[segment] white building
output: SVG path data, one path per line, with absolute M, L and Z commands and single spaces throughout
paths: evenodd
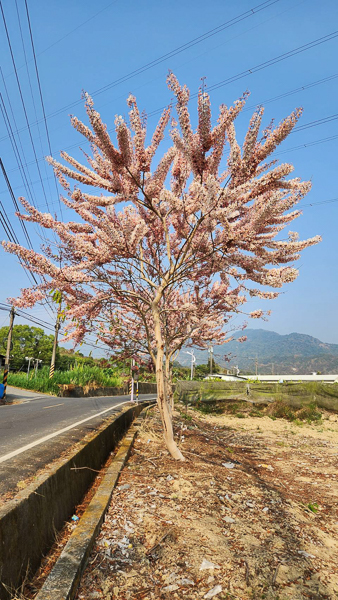
M 321 375 L 314 373 L 307 375 L 299 375 L 295 374 L 289 375 L 243 375 L 239 376 L 233 375 L 218 374 L 208 375 L 204 380 L 210 380 L 215 379 L 225 381 L 239 381 L 251 380 L 270 383 L 297 382 L 309 382 L 338 383 L 338 374 L 326 375 Z
M 283 382 L 311 382 L 334 383 L 338 383 L 338 374 L 326 375 L 320 375 L 316 373 L 313 373 L 308 375 L 299 375 L 295 374 L 289 375 L 250 375 L 242 376 L 242 378 L 264 382 L 282 383 Z

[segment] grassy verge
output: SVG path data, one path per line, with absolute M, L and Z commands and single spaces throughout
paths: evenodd
M 199 401 L 190 405 L 191 408 L 203 414 L 231 414 L 239 418 L 254 417 L 260 417 L 267 416 L 273 419 L 282 418 L 297 423 L 305 422 L 310 423 L 321 423 L 322 415 L 315 402 L 310 403 L 300 407 L 289 406 L 286 401 L 277 400 L 267 406 L 261 405 L 253 405 L 243 401 L 229 402 L 205 402 Z
M 32 369 L 27 379 L 27 373 L 10 373 L 8 379 L 8 384 L 13 386 L 45 393 L 57 394 L 59 390 L 59 385 L 69 384 L 73 384 L 77 386 L 85 386 L 89 384 L 95 385 L 99 387 L 121 387 L 123 383 L 121 377 L 117 374 L 113 374 L 111 369 L 104 370 L 99 367 L 79 366 L 78 368 L 68 371 L 55 371 L 53 379 L 49 379 L 49 371 L 48 367 L 43 367 L 36 375 Z

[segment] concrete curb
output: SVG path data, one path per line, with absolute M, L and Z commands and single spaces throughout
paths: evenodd
M 103 480 L 90 503 L 72 534 L 55 565 L 36 597 L 35 600 L 73 600 L 83 572 L 86 566 L 92 548 L 110 502 L 120 474 L 128 459 L 137 431 L 137 427 L 140 422 L 139 417 L 130 428 L 111 464 L 108 468 Z
M 8 600 L 11 596 L 10 590 L 14 591 L 19 588 L 25 578 L 35 572 L 40 565 L 42 556 L 50 549 L 55 539 L 55 531 L 59 531 L 72 514 L 95 478 L 95 471 L 101 469 L 109 454 L 123 437 L 133 421 L 140 413 L 145 404 L 124 407 L 116 413 L 87 439 L 78 444 L 74 451 L 50 466 L 48 470 L 40 475 L 14 498 L 0 507 L 0 600 Z

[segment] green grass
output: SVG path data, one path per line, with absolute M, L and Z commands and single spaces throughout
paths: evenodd
M 67 371 L 55 371 L 53 379 L 49 379 L 49 367 L 44 367 L 38 371 L 36 377 L 34 370 L 31 370 L 28 379 L 26 373 L 9 373 L 8 380 L 8 385 L 36 391 L 44 393 L 48 393 L 57 394 L 59 390 L 59 385 L 69 384 L 73 384 L 77 386 L 84 386 L 91 384 L 101 387 L 122 387 L 122 382 L 121 378 L 118 374 L 114 374 L 112 369 L 103 369 L 97 366 L 92 367 L 90 366 L 82 365 L 73 370 Z
M 311 423 L 314 422 L 320 422 L 322 418 L 322 414 L 318 409 L 316 403 L 312 402 L 300 408 L 296 407 L 289 406 L 285 401 L 276 401 L 268 407 L 267 412 L 268 416 L 273 419 L 278 418 L 283 418 L 295 423 L 297 425 L 302 425 L 303 422 Z
M 312 512 L 316 514 L 317 513 L 319 508 L 318 503 L 314 502 L 310 502 L 307 504 L 307 508 Z
M 221 407 L 215 402 L 198 402 L 190 408 L 192 408 L 192 409 L 202 413 L 203 414 L 222 414 L 224 411 L 223 407 Z

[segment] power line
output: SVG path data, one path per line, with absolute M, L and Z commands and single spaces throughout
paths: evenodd
M 315 126 L 325 124 L 327 123 L 338 119 L 338 114 L 334 114 L 326 117 L 321 118 L 306 124 L 295 127 L 292 131 L 292 133 L 304 130 L 305 129 L 311 128 Z
M 334 140 L 338 138 L 338 133 L 337 135 L 331 136 L 310 142 L 302 144 L 298 146 L 295 146 L 285 150 L 279 152 L 275 152 L 275 155 L 278 155 L 305 148 L 320 144 L 329 141 Z M 40 209 L 44 207 L 44 205 L 39 205 L 35 208 Z M 15 213 L 8 213 L 10 215 Z M 0 192 L 0 194 L 4 193 L 5 192 Z M 55 202 L 50 203 L 53 205 Z
M 19 211 L 19 207 L 18 205 L 13 191 L 4 166 L 2 159 L 0 157 L 0 165 L 6 184 L 13 203 L 16 210 L 17 211 Z M 30 238 L 28 234 L 27 229 L 25 223 L 21 220 L 20 219 L 20 223 L 25 237 L 28 244 L 32 249 L 33 247 Z
M 15 308 L 17 316 L 26 319 L 35 324 L 50 330 L 54 332 L 55 327 L 54 325 L 43 320 L 37 317 L 33 317 L 25 311 L 21 309 Z M 105 348 L 103 347 L 84 340 L 82 344 L 87 345 L 97 349 L 100 349 L 108 352 L 109 348 Z M 4 303 L 0 302 L 0 310 L 6 311 L 10 311 L 11 306 Z M 64 331 L 61 327 L 59 331 Z
M 2 114 L 8 135 L 5 139 L 10 139 L 14 155 L 16 159 L 23 183 L 26 190 L 28 197 L 30 193 L 30 195 L 32 204 L 34 204 L 34 200 L 30 188 L 31 180 L 29 170 L 28 171 L 28 179 L 24 169 L 18 146 L 16 142 L 15 138 L 9 117 L 6 107 L 4 99 L 0 92 L 0 106 Z M 0 69 L 9 106 L 11 112 L 14 125 L 17 129 L 16 121 L 10 98 L 8 92 L 1 67 Z M 22 144 L 20 135 L 21 134 L 17 133 L 19 142 L 21 149 L 22 155 L 25 162 L 27 165 L 27 160 L 25 154 Z
M 295 132 L 302 131 L 306 129 L 311 128 L 315 126 L 325 124 L 334 120 L 338 120 L 338 114 L 334 114 L 336 115 L 332 115 L 325 117 L 321 118 L 303 125 L 296 126 L 291 133 Z M 69 150 L 78 147 L 78 143 L 64 147 L 63 151 L 64 150 Z M 23 166 L 29 166 L 36 161 L 30 161 Z M 16 167 L 8 171 L 13 173 L 19 169 Z M 85 141 L 82 145 L 88 144 L 91 142 Z M 114 130 L 112 129 L 108 129 L 108 133 Z M 41 157 L 40 161 L 44 160 Z
M 205 40 L 230 27 L 277 3 L 280 0 L 268 0 L 252 8 L 232 19 L 222 24 L 169 52 L 124 76 L 121 77 L 98 89 L 93 92 L 96 96 L 111 88 L 127 81 L 133 77 L 146 71 L 170 58 L 179 54 L 187 49 L 200 43 Z
M 26 191 L 28 196 L 30 196 L 31 202 L 35 207 L 37 207 L 30 188 L 22 161 L 16 142 L 3 98 L 0 92 L 0 107 L 7 130 L 11 133 L 11 137 L 10 137 L 13 150 Z M 1 161 L 3 173 L 15 207 L 19 213 L 19 207 L 9 181 L 8 176 Z M 20 223 L 25 233 L 25 237 L 29 239 L 29 244 L 33 249 L 33 246 L 28 233 L 24 222 L 20 218 Z M 48 241 L 40 224 L 39 226 L 43 240 L 48 244 Z M 32 275 L 35 281 L 37 282 L 34 276 Z M 40 274 L 40 277 L 43 281 L 43 278 Z M 47 203 L 48 210 L 49 209 L 48 202 Z M 48 311 L 47 306 L 46 309 Z
M 16 308 L 16 311 L 17 315 L 23 317 L 21 318 L 26 318 L 39 325 L 50 329 L 54 331 L 54 325 L 38 317 L 34 317 L 22 309 Z M 3 310 L 10 310 L 11 306 L 5 303 L 1 302 L 0 303 L 0 307 L 3 307 Z M 86 344 L 100 349 L 106 349 L 101 346 L 85 341 Z M 63 328 L 61 326 L 60 331 L 63 331 Z
M 39 323 L 39 322 L 27 315 L 20 314 L 16 308 L 16 315 L 21 318 L 25 319 L 35 324 L 54 333 L 55 327 L 52 325 Z M 89 346 L 99 350 L 103 350 L 105 352 L 109 352 L 109 347 L 105 348 L 101 346 L 98 346 L 89 342 L 85 341 L 83 341 L 83 345 Z M 10 310 L 9 308 L 1 307 L 0 305 L 0 310 L 9 312 Z
M 38 282 L 33 272 L 30 270 L 29 265 L 27 260 L 22 260 L 19 256 L 19 261 L 21 265 L 24 269 L 27 276 L 31 284 L 35 284 L 38 285 Z M 19 212 L 19 208 L 9 180 L 4 166 L 2 161 L 0 157 L 0 164 L 6 183 L 14 205 Z M 20 223 L 25 235 L 27 241 L 31 248 L 34 249 L 29 235 L 24 222 L 20 218 Z M 16 235 L 13 237 L 9 236 L 10 241 L 20 245 L 19 241 Z M 46 304 L 50 304 L 47 299 L 45 302 L 45 309 L 48 313 L 48 310 Z M 39 276 L 42 281 L 44 280 L 43 276 Z M 11 222 L 8 220 L 9 224 Z
M 26 50 L 26 46 L 24 40 L 19 9 L 18 6 L 18 0 L 15 0 L 15 4 L 20 33 L 21 42 L 24 56 L 25 64 L 26 71 L 29 85 L 30 93 L 34 111 L 36 121 L 38 121 L 38 117 L 36 104 L 33 91 L 32 80 L 30 75 L 30 71 L 28 67 L 28 62 Z M 43 146 L 39 122 L 37 126 L 38 135 L 40 143 L 41 152 L 44 154 Z M 44 168 L 45 174 L 47 177 L 46 166 L 44 163 Z M 51 192 L 48 180 L 48 184 L 49 194 Z
M 26 13 L 27 17 L 27 21 L 29 26 L 29 30 L 32 49 L 34 60 L 35 70 L 37 79 L 40 98 L 42 108 L 47 139 L 48 143 L 49 153 L 52 154 L 51 144 L 47 122 L 45 109 L 40 79 L 38 69 L 36 56 L 31 25 L 28 8 L 27 0 L 25 0 Z M 54 172 L 54 179 L 56 192 L 58 200 L 61 218 L 63 219 L 62 209 L 58 191 L 57 180 Z
M 305 51 L 334 39 L 338 36 L 338 30 L 327 35 L 310 42 L 278 56 L 253 67 L 210 86 L 207 91 L 211 92 L 215 90 L 253 74 L 271 66 Z M 165 106 L 148 113 L 148 117 L 161 113 Z M 194 93 L 189 98 L 194 98 L 198 96 L 198 93 Z
M 300 205 L 300 209 L 304 208 L 305 207 L 310 207 L 318 205 L 328 204 L 333 203 L 338 201 L 338 197 L 334 197 L 336 198 L 328 199 L 324 200 L 315 202 L 308 203 L 301 206 Z
M 62 41 L 67 37 L 68 37 L 80 28 L 92 20 L 97 16 L 109 8 L 114 4 L 116 4 L 118 0 L 114 0 L 114 1 L 110 3 L 105 7 L 97 12 L 89 18 L 84 21 L 78 25 L 78 26 L 71 30 L 42 51 L 38 53 L 38 56 L 42 54 Z
M 338 73 L 331 75 L 324 78 L 299 87 L 280 94 L 276 96 L 262 101 L 244 108 L 241 112 L 246 112 L 256 108 L 257 106 L 266 105 L 297 93 L 327 82 L 335 79 L 338 77 Z
M 17 186 L 13 186 L 13 190 L 17 190 L 21 189 L 25 187 L 24 185 L 19 185 Z M 41 182 L 38 180 L 34 180 L 36 181 L 32 181 L 31 183 L 33 186 Z M 0 195 L 3 194 L 7 193 L 7 190 L 1 190 L 0 193 Z M 54 178 L 50 176 L 51 177 L 44 178 L 44 181 L 50 180 Z
M 4 207 L 0 200 L 0 204 L 3 210 L 3 213 L 0 209 L 0 219 L 5 231 L 6 235 L 8 236 L 9 240 L 16 244 L 20 244 L 12 225 Z M 37 281 L 33 273 L 29 272 L 27 261 L 23 260 L 19 256 L 19 261 L 22 267 L 23 267 L 31 285 L 37 284 Z M 15 205 L 16 201 L 12 190 L 1 158 L 0 159 L 0 166 L 2 171 L 10 193 Z M 27 242 L 31 245 L 30 239 L 27 232 Z
M 287 52 L 248 70 L 212 86 L 209 88 L 209 92 L 229 83 L 267 67 L 311 48 L 331 40 L 338 36 L 338 31 L 337 31 L 299 47 L 291 51 Z M 277 100 L 287 96 L 331 80 L 337 78 L 338 74 L 333 74 L 333 75 L 300 87 L 270 99 L 263 101 L 262 103 L 266 104 Z M 156 109 L 148 114 L 148 117 L 154 116 L 163 110 L 163 106 L 161 109 Z M 64 148 L 64 150 L 68 150 L 78 146 L 77 143 Z M 29 161 L 24 166 L 28 166 L 35 163 L 37 161 Z M 248 107 L 243 110 L 246 111 L 252 108 Z M 192 98 L 197 96 L 196 93 L 191 96 Z M 7 139 L 6 135 L 0 141 Z M 46 116 L 45 114 L 45 120 L 52 115 Z M 60 112 L 64 109 L 61 109 L 57 112 Z M 13 169 L 9 172 L 16 170 L 17 169 Z M 304 128 L 307 126 L 299 126 Z M 41 157 L 39 160 L 43 160 Z
M 234 25 L 256 14 L 280 1 L 281 0 L 267 0 L 264 2 L 251 8 L 237 16 L 208 31 L 165 54 L 119 78 L 92 92 L 92 95 L 98 95 L 113 87 L 125 82 L 138 75 L 160 64 L 166 60 L 175 56 Z M 61 113 L 82 103 L 82 100 L 78 100 L 70 103 L 53 112 L 46 117 L 49 118 L 56 116 Z
M 44 185 L 42 179 L 35 148 L 34 141 L 32 135 L 31 128 L 29 122 L 25 104 L 22 92 L 20 81 L 18 75 L 15 61 L 11 43 L 6 21 L 5 15 L 3 10 L 2 1 L 0 0 L 0 6 L 8 44 L 15 73 L 17 85 L 18 85 L 19 93 L 27 126 L 32 147 L 40 179 L 43 193 L 48 207 L 48 202 Z
M 287 153 L 296 150 L 309 147 L 312 146 L 327 142 L 338 138 L 338 135 L 334 135 L 332 136 L 331 136 L 310 142 L 302 144 L 301 145 L 292 147 L 285 150 L 274 153 L 276 155 L 274 156 L 279 155 Z

